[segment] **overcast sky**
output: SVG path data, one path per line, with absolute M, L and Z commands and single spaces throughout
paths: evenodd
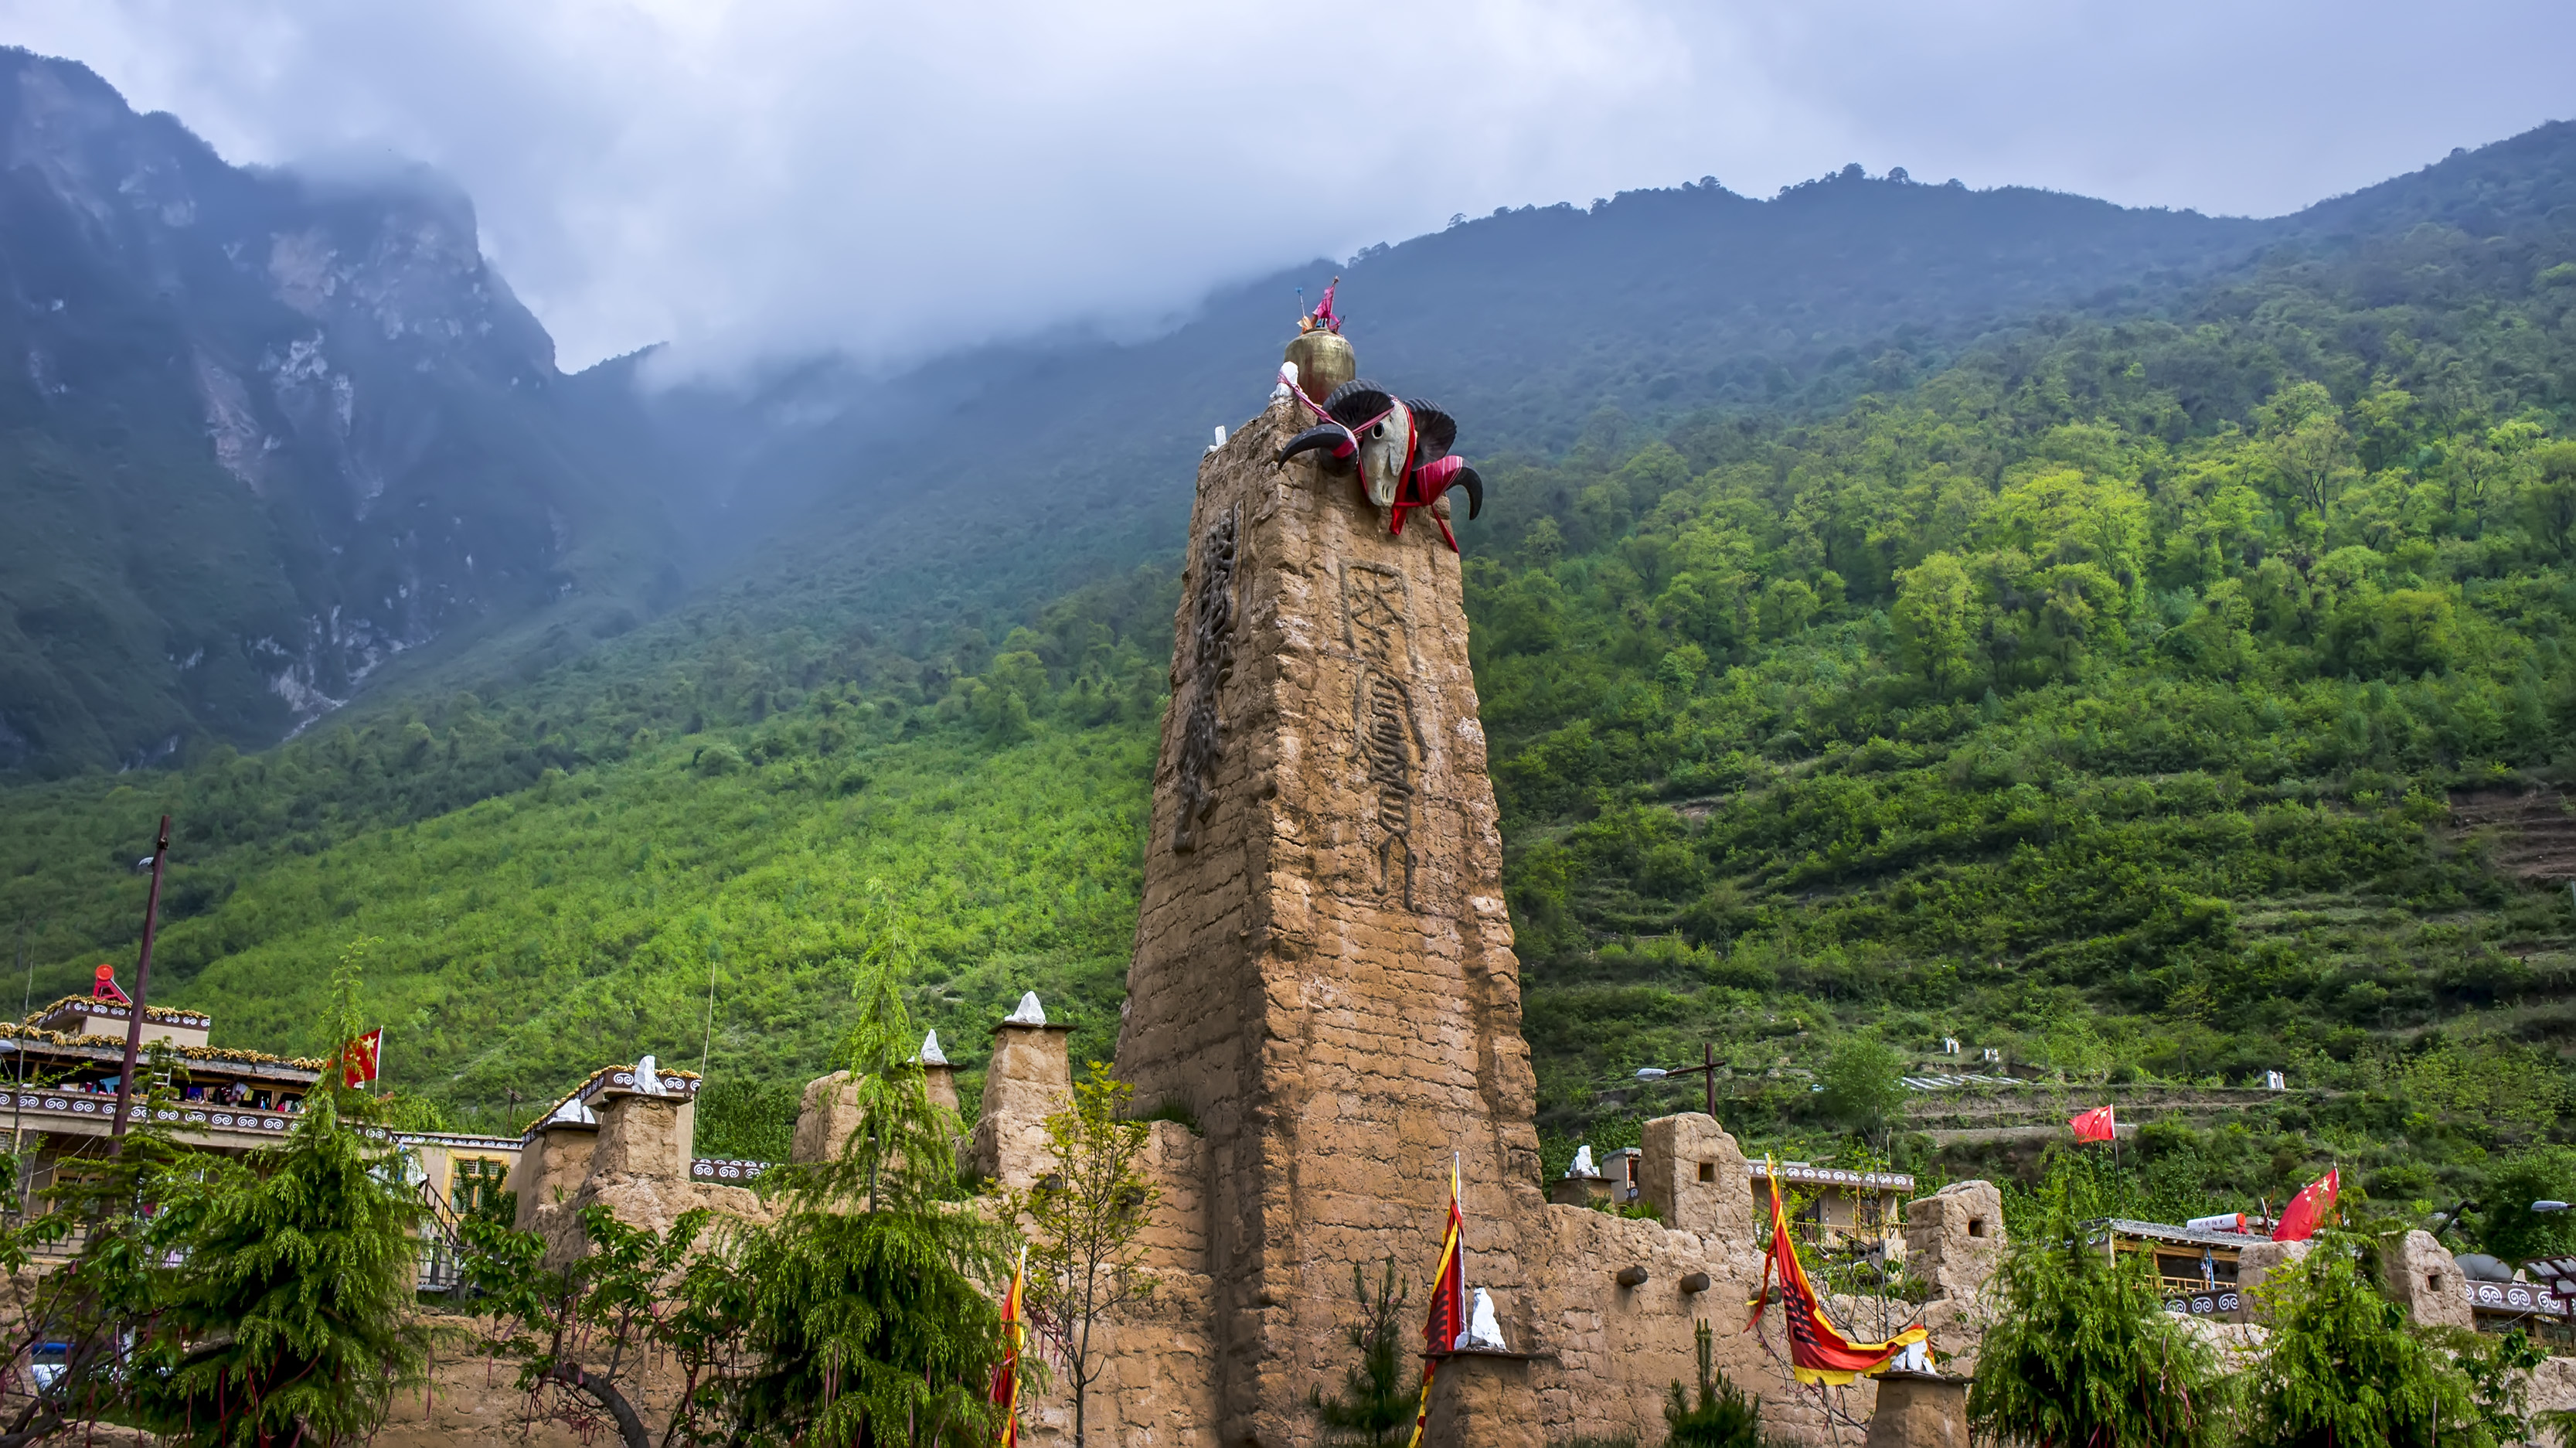
M 1439 227 L 1451 213 L 1594 197 L 1709 175 L 1756 197 L 1849 162 L 1982 186 L 2021 183 L 2209 212 L 2273 215 L 2576 112 L 2576 4 L 2014 0 L 1369 0 L 1369 4 L 961 0 L 0 0 L 0 36 L 92 65 L 140 108 L 171 110 L 235 162 L 409 156 L 442 167 L 477 198 L 485 248 L 557 338 L 567 368 L 663 339 L 700 367 L 828 346 L 880 361 L 1069 321 L 1147 328 L 1180 314 L 1213 285 Z

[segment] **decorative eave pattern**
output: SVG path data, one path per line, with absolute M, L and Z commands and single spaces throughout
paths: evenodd
M 1777 1170 L 1779 1180 L 1790 1183 L 1854 1187 L 1862 1190 L 1911 1192 L 1915 1187 L 1915 1178 L 1903 1173 L 1858 1171 L 1820 1167 L 1801 1162 L 1768 1163 Z M 1748 1177 L 1753 1180 L 1766 1180 L 1769 1174 L 1763 1161 L 1747 1161 Z
M 317 1058 L 290 1058 L 254 1051 L 206 1046 L 170 1046 L 160 1048 L 179 1060 L 263 1068 L 303 1074 L 288 1078 L 307 1083 L 317 1079 L 327 1063 Z M 0 1039 L 52 1047 L 100 1059 L 121 1059 L 122 1045 L 111 1037 L 67 1033 L 27 1025 L 0 1023 Z
M 732 1182 L 747 1182 L 757 1179 L 775 1164 L 741 1159 L 717 1158 L 694 1158 L 690 1165 L 690 1176 L 693 1181 Z
M 93 1016 L 116 1020 L 130 1020 L 133 1008 L 129 1005 L 74 995 L 64 997 L 25 1018 L 22 1024 L 31 1027 L 39 1027 L 59 1016 Z M 211 1017 L 205 1013 L 161 1006 L 146 1006 L 144 1010 L 145 1021 L 190 1029 L 211 1030 Z

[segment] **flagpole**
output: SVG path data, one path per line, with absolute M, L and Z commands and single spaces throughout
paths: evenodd
M 148 997 L 148 979 L 156 928 L 158 903 L 171 836 L 171 817 L 165 813 L 161 819 L 152 861 L 152 873 L 142 934 L 135 987 L 128 1007 L 130 1014 L 110 1136 L 120 1153 L 132 1108 L 134 1075 L 137 1068 Z

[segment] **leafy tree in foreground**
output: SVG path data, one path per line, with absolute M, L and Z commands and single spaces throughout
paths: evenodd
M 466 1222 L 467 1276 L 491 1325 L 484 1350 L 523 1361 L 518 1386 L 529 1395 L 532 1416 L 561 1422 L 586 1436 L 606 1419 L 626 1448 L 652 1448 L 656 1442 L 636 1403 L 637 1380 L 655 1350 L 667 1353 L 683 1375 L 682 1394 L 659 1443 L 721 1441 L 723 1434 L 708 1431 L 726 1401 L 724 1369 L 731 1365 L 743 1326 L 741 1279 L 723 1252 L 700 1242 L 713 1214 L 702 1208 L 683 1212 L 666 1233 L 627 1224 L 596 1203 L 580 1214 L 587 1254 L 560 1268 L 547 1268 L 543 1238 L 477 1219 Z
M 1349 1344 L 1361 1350 L 1361 1362 L 1345 1370 L 1343 1394 L 1328 1400 L 1317 1389 L 1312 1400 L 1325 1426 L 1348 1436 L 1349 1442 L 1377 1445 L 1415 1418 L 1419 1387 L 1408 1378 L 1401 1313 L 1409 1295 L 1391 1256 L 1385 1260 L 1380 1284 L 1372 1291 L 1361 1266 L 1353 1263 L 1354 1293 L 1362 1318 L 1348 1333 Z
M 374 1104 L 344 1085 L 339 1053 L 334 1053 L 282 1150 L 225 1164 L 203 1189 L 162 1204 L 181 1231 L 186 1263 L 164 1274 L 157 1315 L 133 1383 L 139 1414 L 163 1438 L 191 1444 L 343 1443 L 365 1439 L 384 1423 L 394 1389 L 421 1371 L 426 1331 L 412 1320 L 417 1246 L 409 1234 L 425 1209 L 402 1185 L 391 1145 L 358 1129 Z M 356 1036 L 354 958 L 344 959 L 334 1033 L 343 1042 Z
M 1970 1425 L 1983 1439 L 2047 1448 L 2208 1448 L 2224 1442 L 2220 1372 L 2212 1351 L 2166 1314 L 2141 1257 L 2113 1260 L 2082 1231 L 2066 1172 L 2052 1173 L 2037 1230 L 2016 1242 L 1997 1279 L 2001 1300 L 1981 1346 L 1968 1404 Z
M 2358 1263 L 2363 1244 L 2348 1235 L 2323 1235 L 2304 1261 L 2269 1280 L 2261 1292 L 2270 1298 L 2275 1330 L 2253 1377 L 2246 1415 L 2245 1441 L 2263 1448 L 2341 1448 L 2351 1446 L 2492 1448 L 2497 1439 L 2472 1395 L 2471 1381 L 2445 1354 L 2411 1330 L 2402 1309 L 2385 1299 Z
M 1033 1190 L 1011 1196 L 1011 1216 L 1031 1223 L 1030 1292 L 1037 1331 L 1062 1365 L 1073 1397 L 1076 1448 L 1085 1445 L 1087 1390 L 1103 1367 L 1091 1344 L 1094 1326 L 1150 1295 L 1153 1280 L 1145 1274 L 1139 1236 L 1159 1196 L 1159 1189 L 1137 1170 L 1137 1159 L 1152 1129 L 1148 1122 L 1122 1119 L 1132 1089 L 1108 1076 L 1105 1064 L 1093 1061 L 1088 1081 L 1075 1085 L 1073 1102 L 1047 1119 L 1046 1132 L 1055 1171 Z
M 931 1101 L 898 985 L 911 964 L 906 935 L 881 896 L 871 911 L 871 943 L 856 980 L 861 1017 L 845 1048 L 859 1120 L 838 1155 L 826 1162 L 772 1172 L 784 1209 L 773 1225 L 744 1233 L 738 1267 L 748 1287 L 747 1344 L 756 1365 L 738 1385 L 739 1429 L 831 1448 L 866 1444 L 965 1445 L 989 1440 L 993 1417 L 984 1396 L 1001 1355 L 1000 1320 L 992 1285 L 1007 1278 L 1006 1231 L 955 1200 L 955 1114 Z
M 626 1223 L 596 1204 L 581 1215 L 588 1253 L 565 1267 L 548 1267 L 537 1236 L 471 1220 L 469 1274 L 487 1306 L 489 1350 L 524 1361 L 521 1379 L 545 1415 L 588 1430 L 606 1420 L 629 1448 L 708 1443 L 793 1443 L 818 1448 L 966 1445 L 990 1441 L 993 1416 L 984 1396 L 1002 1348 L 993 1288 L 1005 1270 L 1007 1233 L 958 1197 L 953 1156 L 956 1116 L 932 1102 L 888 961 L 904 949 L 881 901 L 873 909 L 876 945 L 859 972 L 860 1023 L 846 1047 L 858 1123 L 829 1161 L 778 1167 L 761 1181 L 782 1207 L 775 1222 L 708 1233 L 713 1217 L 689 1212 L 661 1235 Z M 667 1354 L 682 1380 L 679 1399 L 657 1440 L 637 1405 L 630 1374 L 654 1353 Z
M 185 1231 L 206 1186 L 221 1179 L 222 1162 L 177 1144 L 157 1111 L 173 1099 L 169 1057 L 155 1050 L 144 1105 L 117 1153 L 92 1159 L 86 1172 L 64 1173 L 43 1195 L 51 1210 L 0 1233 L 0 1258 L 14 1279 L 28 1268 L 30 1247 L 80 1242 L 70 1261 L 43 1274 L 10 1300 L 17 1305 L 6 1344 L 13 1362 L 45 1343 L 62 1343 L 61 1372 L 51 1385 L 12 1404 L 0 1429 L 0 1448 L 20 1448 L 74 1425 L 97 1424 L 127 1415 L 136 1335 L 152 1327 L 173 1256 L 185 1246 Z M 18 1382 L 12 1373 L 0 1388 L 15 1399 Z

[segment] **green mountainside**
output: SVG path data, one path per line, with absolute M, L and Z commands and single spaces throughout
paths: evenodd
M 2107 1098 L 2150 1127 L 2121 1185 L 2131 1210 L 2172 1217 L 2283 1194 L 2332 1157 L 2386 1210 L 2420 1209 L 2514 1172 L 2576 1190 L 2567 1147 L 2576 1025 L 2576 832 L 2560 793 L 2576 763 L 2576 367 L 2576 235 L 2552 132 L 2505 157 L 2455 159 L 2439 205 L 2417 187 L 2332 204 L 2312 232 L 2146 302 L 2047 314 L 1837 395 L 1731 398 L 1670 415 L 1597 409 L 1565 446 L 1478 453 L 1492 502 L 1461 538 L 1551 1162 L 1581 1139 L 1613 1146 L 1690 1093 L 1634 1083 L 1633 1069 L 1720 1053 L 1727 1121 L 1759 1150 L 1901 1161 L 1928 1174 L 2018 1170 L 2050 1121 Z M 172 771 L 73 777 L 0 795 L 0 907 L 22 935 L 38 1001 L 129 955 L 144 884 L 130 869 L 165 809 L 181 826 L 155 993 L 214 1011 L 229 1043 L 308 1051 L 331 962 L 362 949 L 393 1082 L 466 1124 L 510 1123 L 599 1061 L 651 1052 L 713 1073 L 707 1150 L 773 1151 L 792 1093 L 846 1029 L 846 962 L 881 906 L 922 948 L 914 1005 L 974 1079 L 987 1025 L 1021 989 L 1040 989 L 1093 1058 L 1113 1045 L 1173 600 L 1167 559 L 1030 607 L 873 616 L 830 577 L 781 566 L 490 695 L 400 696 L 262 755 L 213 750 Z M 2023 1083 L 1895 1092 L 1892 1077 L 2008 1073 Z

